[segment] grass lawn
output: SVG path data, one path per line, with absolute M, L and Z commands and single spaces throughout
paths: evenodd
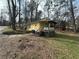
M 30 33 L 30 31 L 23 31 L 19 29 L 15 30 L 11 29 L 13 28 L 8 27 L 3 30 L 3 34 L 10 35 L 22 34 Z
M 47 40 L 49 44 L 49 46 L 55 50 L 55 54 L 57 58 L 58 59 L 79 59 L 79 37 L 71 36 L 61 34 L 57 34 L 56 37 L 52 38 L 48 38 L 48 40 Z
M 3 34 L 11 35 L 16 34 L 22 34 L 22 32 L 20 31 L 15 31 L 12 29 L 8 27 L 9 28 L 7 28 L 3 30 Z
M 50 47 L 52 52 L 54 51 L 54 56 L 55 54 L 56 59 L 79 59 L 79 37 L 74 35 L 74 36 L 69 35 L 65 34 L 67 35 L 61 34 L 56 34 L 56 36 L 52 38 L 51 36 L 51 38 L 47 38 L 47 36 L 44 41 L 45 42 L 46 42 L 46 45 Z M 13 34 L 14 33 L 15 34 L 20 32 L 14 31 L 12 29 L 8 28 L 7 27 L 4 31 L 4 33 L 11 34 L 9 33 Z M 20 33 L 22 34 L 21 31 Z M 36 36 L 35 38 L 37 38 Z M 31 38 L 31 37 L 30 36 L 30 38 Z M 40 38 L 41 40 L 41 37 Z M 39 40 L 39 39 L 38 38 L 38 40 Z M 48 40 L 46 40 L 46 39 L 47 39 Z

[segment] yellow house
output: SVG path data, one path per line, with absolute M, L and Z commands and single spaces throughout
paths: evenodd
M 36 31 L 40 29 L 40 23 L 38 22 L 33 22 L 27 26 L 27 30 L 30 31 L 35 30 Z
M 45 26 L 49 26 L 48 23 L 52 23 L 53 27 L 55 27 L 53 26 L 57 23 L 51 20 L 48 20 L 44 19 L 42 20 L 41 20 L 33 22 L 32 23 L 27 25 L 27 31 L 32 31 L 33 30 L 38 32 L 44 29 Z

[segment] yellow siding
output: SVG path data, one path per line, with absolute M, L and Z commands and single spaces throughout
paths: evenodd
M 34 30 L 37 31 L 40 29 L 40 23 L 34 23 L 33 25 L 32 23 L 28 29 L 30 31 Z

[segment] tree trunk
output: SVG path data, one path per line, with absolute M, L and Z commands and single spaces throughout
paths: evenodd
M 35 18 L 37 21 L 37 7 L 36 10 L 36 14 Z
M 13 30 L 16 30 L 16 0 L 7 0 L 9 12 L 10 22 L 10 24 Z M 12 10 L 11 8 L 12 5 Z M 15 1 L 15 2 L 14 3 L 14 1 Z
M 31 17 L 30 22 L 34 21 L 33 20 L 32 15 L 33 17 L 33 10 L 31 10 Z
M 19 0 L 19 26 L 20 28 L 21 21 L 20 17 L 21 5 L 21 1 Z
M 10 25 L 12 28 L 12 15 L 11 11 L 10 0 L 7 0 L 8 6 L 9 13 Z
M 70 2 L 71 12 L 73 23 L 74 28 L 73 26 L 74 29 L 74 32 L 76 32 L 76 28 L 75 19 L 74 13 L 73 4 L 72 0 L 70 0 Z
M 13 30 L 16 30 L 16 5 L 15 5 L 13 0 L 12 1 L 12 11 L 13 9 L 12 18 L 12 26 Z M 15 1 L 16 1 L 17 0 L 15 0 Z
M 36 14 L 35 19 L 38 20 L 38 13 L 37 15 L 38 11 L 38 4 L 36 7 Z

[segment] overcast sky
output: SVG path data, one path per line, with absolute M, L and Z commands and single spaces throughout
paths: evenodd
M 1 13 L 1 9 L 6 9 L 7 5 L 7 1 L 6 3 L 7 0 L 0 0 L 0 11 Z M 76 0 L 76 2 L 79 6 L 79 0 Z M 41 7 L 38 8 L 41 9 Z M 42 2 L 42 4 L 43 4 L 43 3 Z
M 7 0 L 0 0 L 0 13 L 2 8 L 3 9 L 6 10 L 7 8 Z M 38 9 L 43 11 L 43 8 L 44 2 L 42 2 L 39 7 Z M 76 0 L 76 4 L 78 7 L 79 10 L 79 0 Z M 43 0 L 43 1 L 44 1 L 45 0 Z
M 6 3 L 7 0 L 0 0 L 0 11 L 1 13 L 1 9 L 6 9 L 7 5 L 7 1 Z

